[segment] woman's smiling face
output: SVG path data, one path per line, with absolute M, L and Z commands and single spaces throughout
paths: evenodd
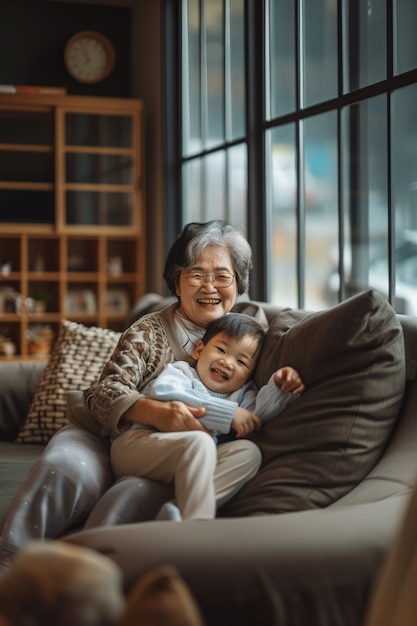
M 208 280 L 200 286 L 191 286 L 185 277 L 188 272 L 197 272 L 204 275 L 228 272 L 234 276 L 235 272 L 228 249 L 220 246 L 208 246 L 194 264 L 181 273 L 176 293 L 180 300 L 179 310 L 182 315 L 197 325 L 205 328 L 209 322 L 228 313 L 234 305 L 237 297 L 237 287 L 235 278 L 229 287 L 218 288 L 214 286 L 212 281 Z

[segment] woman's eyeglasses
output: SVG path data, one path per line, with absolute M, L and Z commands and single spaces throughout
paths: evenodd
M 209 281 L 217 288 L 226 288 L 232 285 L 235 278 L 235 275 L 225 272 L 213 274 L 202 274 L 198 272 L 191 272 L 183 274 L 189 285 L 196 287 L 200 287 L 204 284 Z

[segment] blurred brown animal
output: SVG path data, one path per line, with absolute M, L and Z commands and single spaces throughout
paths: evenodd
M 79 626 L 204 626 L 201 614 L 186 585 L 176 570 L 170 566 L 163 566 L 152 571 L 139 580 L 126 600 L 123 593 L 121 571 L 111 559 L 90 549 L 56 541 L 52 542 L 35 542 L 21 552 L 10 569 L 0 581 L 0 626 Z

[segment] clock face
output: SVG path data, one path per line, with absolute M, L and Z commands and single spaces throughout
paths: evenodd
M 86 83 L 92 83 L 101 81 L 108 76 L 113 68 L 115 55 L 113 47 L 109 40 L 101 34 L 94 31 L 82 31 L 71 38 L 66 45 L 64 58 L 66 67 L 70 74 L 78 81 Z

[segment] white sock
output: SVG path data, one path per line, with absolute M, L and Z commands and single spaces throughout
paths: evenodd
M 161 521 L 159 520 L 176 521 L 182 521 L 181 513 L 178 507 L 172 502 L 165 502 L 160 509 L 155 519 Z

